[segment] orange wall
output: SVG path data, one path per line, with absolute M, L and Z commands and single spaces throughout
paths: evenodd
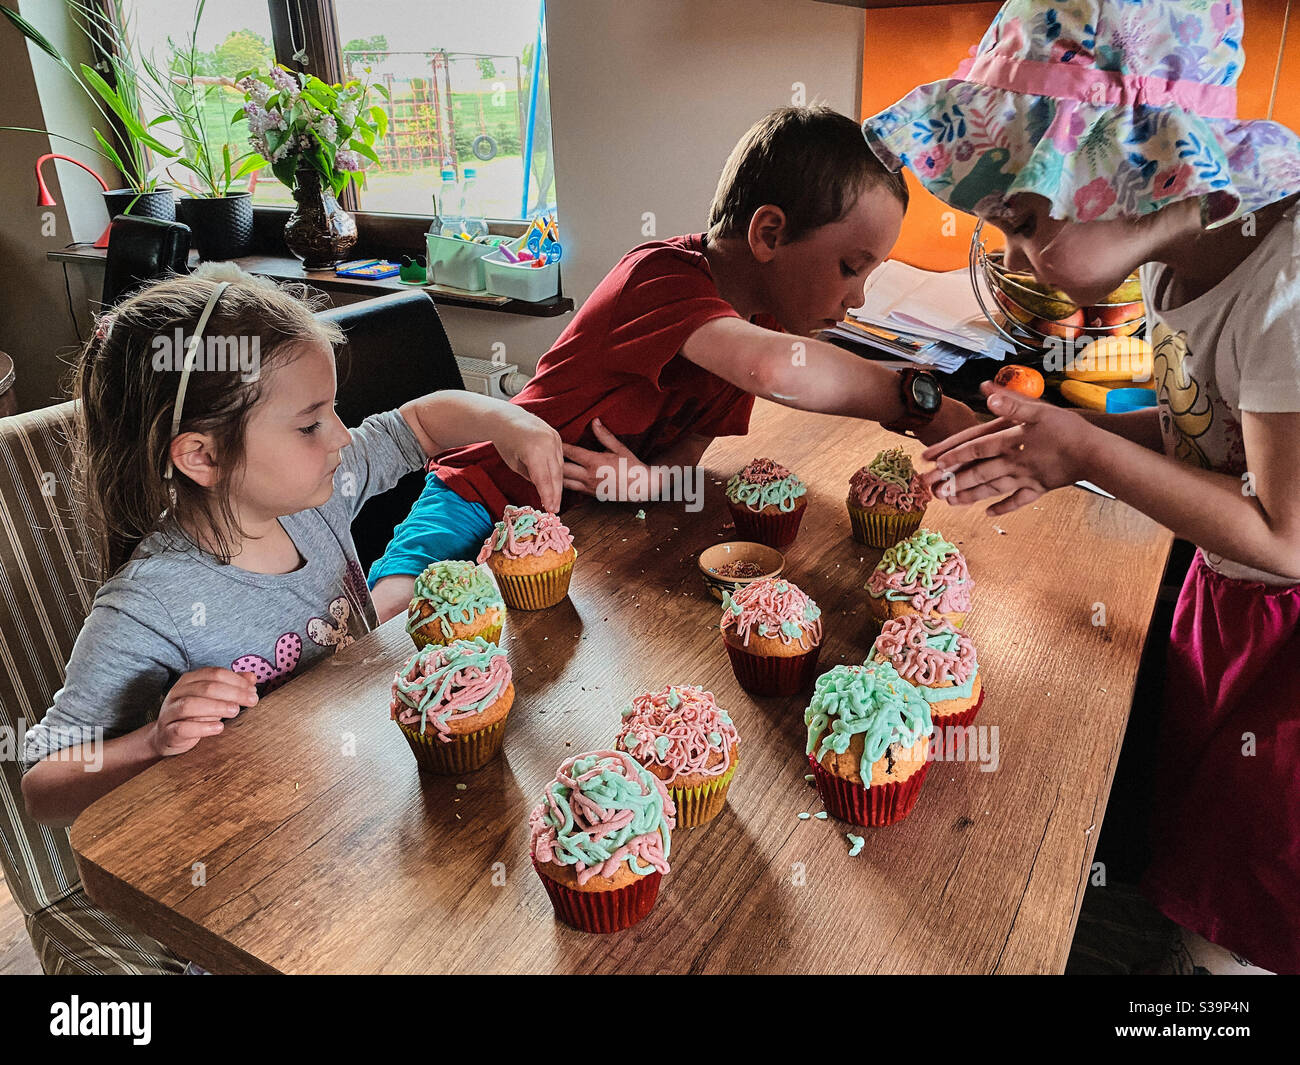
M 862 117 L 873 115 L 903 97 L 916 85 L 949 77 L 979 41 L 1001 5 L 997 3 L 972 3 L 953 5 L 866 10 L 863 64 Z M 1285 0 L 1244 0 L 1246 62 L 1238 84 L 1238 113 L 1244 118 L 1270 118 L 1300 131 L 1300 20 L 1300 1 L 1293 5 L 1273 115 L 1266 114 L 1282 39 Z M 955 231 L 945 236 L 943 214 L 951 209 L 921 187 L 909 169 L 905 171 L 912 200 L 893 257 L 925 269 L 948 270 L 966 266 L 974 219 L 961 212 L 955 212 Z M 995 231 L 986 227 L 990 247 L 1000 247 Z

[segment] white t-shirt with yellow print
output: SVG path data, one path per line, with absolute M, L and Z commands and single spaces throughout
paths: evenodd
M 1166 453 L 1180 461 L 1242 478 L 1243 492 L 1252 492 L 1241 428 L 1241 412 L 1300 412 L 1300 215 L 1298 202 L 1288 209 L 1251 254 L 1213 289 L 1176 307 L 1167 307 L 1169 268 L 1162 263 L 1147 263 L 1139 270 L 1148 317 L 1148 335 L 1154 348 L 1154 381 L 1158 398 L 1161 429 Z M 1297 581 L 1201 551 L 1211 568 L 1229 578 L 1289 586 Z

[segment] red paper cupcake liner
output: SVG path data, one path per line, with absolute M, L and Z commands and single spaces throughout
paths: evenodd
M 756 655 L 724 641 L 737 680 L 746 691 L 756 695 L 797 695 L 811 685 L 815 678 L 820 650 L 820 644 L 803 654 L 785 657 Z
M 915 806 L 930 765 L 929 759 L 914 773 L 904 780 L 889 784 L 868 787 L 845 780 L 827 771 L 813 755 L 808 755 L 818 792 L 828 812 L 840 820 L 867 827 L 882 827 L 901 821 Z
M 975 704 L 965 710 L 955 714 L 943 715 L 936 713 L 935 707 L 943 704 L 931 704 L 931 715 L 936 731 L 932 742 L 938 743 L 942 742 L 940 730 L 947 727 L 963 728 L 972 724 L 981 707 L 984 700 L 985 692 L 982 686 L 981 691 Z
M 760 543 L 773 548 L 782 549 L 793 543 L 796 538 L 806 506 L 799 506 L 787 513 L 777 510 L 769 512 L 756 512 L 743 505 L 738 505 L 729 501 L 728 505 L 735 524 L 737 539 Z
M 633 882 L 621 888 L 609 891 L 580 891 L 558 883 L 542 872 L 535 857 L 532 862 L 549 896 L 558 919 L 580 931 L 595 933 L 612 933 L 631 927 L 649 914 L 656 900 L 662 875 L 657 871 L 639 877 Z

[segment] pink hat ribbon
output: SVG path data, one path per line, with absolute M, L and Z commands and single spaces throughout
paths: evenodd
M 987 52 L 959 64 L 954 77 L 1000 89 L 1060 99 L 1071 99 L 1090 104 L 1129 107 L 1140 104 L 1152 107 L 1177 106 L 1205 118 L 1237 118 L 1236 89 L 1231 85 L 1211 85 L 1199 82 L 1138 75 L 1126 75 L 1077 64 L 1013 58 L 993 52 Z

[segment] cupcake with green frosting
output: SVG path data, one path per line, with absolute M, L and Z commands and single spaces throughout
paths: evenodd
M 576 755 L 562 763 L 530 817 L 530 857 L 560 920 L 582 931 L 607 933 L 627 928 L 644 918 L 654 906 L 663 873 L 668 873 L 672 830 L 676 827 L 674 802 L 664 784 L 626 751 L 604 750 Z
M 961 629 L 971 606 L 971 595 L 974 585 L 963 554 L 940 534 L 921 527 L 911 536 L 886 550 L 867 581 L 867 605 L 875 621 L 882 625 L 891 619 L 911 614 L 945 620 L 954 628 Z
M 415 653 L 395 676 L 390 700 L 390 716 L 404 733 L 422 771 L 438 774 L 456 774 L 477 770 L 501 750 L 507 717 L 514 700 L 512 673 L 504 652 L 495 644 L 477 636 L 471 640 L 457 640 L 447 645 L 430 645 Z
M 756 458 L 727 481 L 726 496 L 738 539 L 760 543 L 781 550 L 795 541 L 806 505 L 806 485 L 787 468 L 768 458 Z
M 841 820 L 870 827 L 889 825 L 907 816 L 916 803 L 929 766 L 929 745 L 933 726 L 929 702 L 888 663 L 869 662 L 862 665 L 838 665 L 818 678 L 804 718 L 807 729 L 806 749 L 816 785 L 827 811 Z
M 921 524 L 925 510 L 932 497 L 930 490 L 914 467 L 908 454 L 900 447 L 879 452 L 869 464 L 860 468 L 851 478 L 847 502 L 854 539 L 865 545 L 884 549 L 912 535 Z
M 505 604 L 491 573 L 486 566 L 469 561 L 450 560 L 432 563 L 416 578 L 413 595 L 408 608 L 407 630 L 417 648 L 481 636 L 492 643 L 500 640 L 506 613 Z

